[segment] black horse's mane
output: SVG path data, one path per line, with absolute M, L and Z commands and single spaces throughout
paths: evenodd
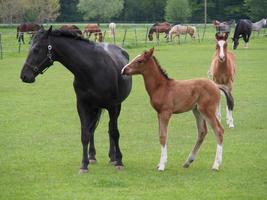
M 159 63 L 159 62 L 154 55 L 153 58 L 156 63 L 158 67 L 158 68 L 163 76 L 168 80 L 171 80 L 171 77 L 170 79 L 167 73 L 161 66 Z
M 49 34 L 49 35 L 57 37 L 62 37 L 71 38 L 73 39 L 87 42 L 91 44 L 95 44 L 94 42 L 89 40 L 85 38 L 81 35 L 74 31 L 69 30 L 65 30 L 55 29 L 56 30 L 52 30 Z

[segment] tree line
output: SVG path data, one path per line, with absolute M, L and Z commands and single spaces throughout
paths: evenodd
M 52 22 L 86 22 L 90 21 L 99 22 L 108 22 L 112 21 L 123 22 L 149 22 L 164 21 L 166 20 L 173 23 L 202 23 L 204 20 L 204 0 L 114 0 L 110 1 L 102 0 L 0 0 L 0 22 L 10 24 L 24 22 L 35 22 L 39 23 Z M 220 20 L 224 20 L 247 18 L 255 21 L 265 17 L 267 13 L 267 0 L 207 0 L 207 20 L 210 22 L 215 19 Z

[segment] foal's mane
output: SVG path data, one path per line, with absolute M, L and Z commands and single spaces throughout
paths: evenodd
M 87 39 L 83 37 L 79 34 L 78 34 L 74 31 L 66 30 L 54 29 L 56 30 L 52 30 L 49 34 L 49 35 L 57 37 L 62 37 L 71 38 L 75 40 L 78 40 L 87 42 L 91 44 L 95 44 L 94 42 Z
M 170 79 L 167 73 L 160 65 L 158 61 L 155 56 L 153 56 L 153 60 L 154 60 L 158 68 L 161 73 L 167 80 L 171 80 L 171 77 Z

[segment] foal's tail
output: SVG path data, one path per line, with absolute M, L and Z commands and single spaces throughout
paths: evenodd
M 229 110 L 233 111 L 234 105 L 234 100 L 232 95 L 231 92 L 230 92 L 228 87 L 224 85 L 218 85 L 219 89 L 224 93 L 226 98 L 227 106 Z

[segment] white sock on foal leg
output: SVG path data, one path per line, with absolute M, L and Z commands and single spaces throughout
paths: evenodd
M 157 167 L 158 171 L 164 171 L 165 167 L 165 165 L 167 162 L 167 145 L 162 145 L 161 148 L 161 156 L 160 161 Z
M 233 118 L 233 116 L 232 112 L 234 111 L 229 110 L 227 106 L 226 111 L 227 115 L 226 116 L 226 121 L 229 128 L 234 128 L 234 125 L 233 120 L 234 122 Z
M 219 170 L 219 168 L 222 162 L 222 155 L 223 149 L 222 145 L 217 144 L 217 149 L 214 163 L 212 169 L 217 170 Z

